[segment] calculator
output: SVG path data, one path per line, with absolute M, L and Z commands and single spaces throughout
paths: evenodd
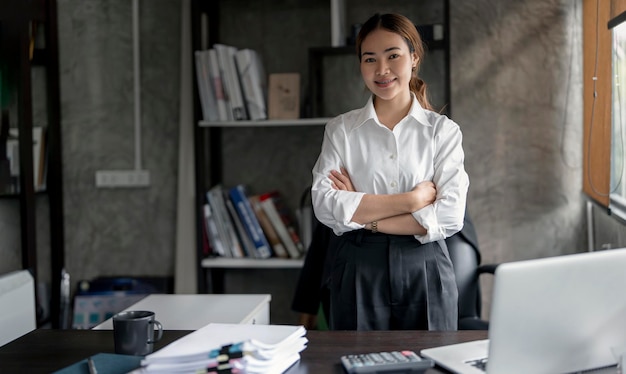
M 384 373 L 388 372 L 407 373 L 419 373 L 429 368 L 434 366 L 434 360 L 419 357 L 414 351 L 407 350 L 401 351 L 377 352 L 359 354 L 345 355 L 341 357 L 341 362 L 348 373 Z

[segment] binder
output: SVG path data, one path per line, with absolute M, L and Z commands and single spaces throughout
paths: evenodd
M 230 189 L 229 192 L 230 197 L 247 231 L 255 246 L 257 258 L 268 258 L 272 256 L 270 246 L 254 212 L 248 199 L 244 186 L 240 184 Z
M 226 255 L 231 257 L 238 258 L 243 257 L 243 251 L 240 243 L 227 210 L 224 199 L 225 200 L 224 191 L 221 185 L 216 185 L 207 192 L 207 199 L 214 213 L 218 232 L 226 248 L 225 249 Z
M 233 120 L 232 114 L 230 111 L 230 105 L 224 90 L 224 83 L 220 69 L 219 62 L 216 50 L 212 48 L 208 50 L 209 68 L 209 73 L 212 83 L 212 87 L 214 90 L 218 115 L 218 119 L 223 121 Z
M 237 48 L 232 46 L 221 44 L 215 44 L 214 49 L 216 50 L 221 73 L 222 73 L 222 80 L 230 106 L 232 116 L 234 120 L 247 120 L 248 118 L 243 98 L 239 77 L 235 63 L 235 53 L 237 52 Z
M 292 258 L 299 258 L 304 254 L 306 250 L 298 233 L 297 228 L 297 220 L 284 201 L 281 193 L 277 190 L 261 195 L 260 197 L 263 207 L 272 221 L 284 244 Z
M 213 88 L 211 82 L 211 78 L 209 72 L 209 66 L 208 51 L 194 51 L 195 59 L 196 77 L 198 90 L 200 98 L 201 107 L 203 115 L 203 119 L 207 121 L 218 121 L 217 104 Z
M 273 223 L 264 210 L 258 195 L 249 196 L 249 200 L 261 227 L 271 247 L 275 257 L 284 258 L 288 258 L 289 256 L 284 244 L 277 232 Z
M 275 229 L 276 233 L 284 245 L 289 257 L 293 258 L 297 258 L 301 257 L 300 252 L 296 246 L 290 234 L 282 220 L 275 206 L 271 197 L 261 200 L 260 203 L 261 207 L 266 214 Z
M 265 71 L 260 56 L 255 50 L 249 49 L 241 49 L 236 52 L 235 57 L 236 63 L 242 86 L 243 95 L 248 115 L 251 120 L 267 120 L 266 95 L 267 86 L 266 82 Z

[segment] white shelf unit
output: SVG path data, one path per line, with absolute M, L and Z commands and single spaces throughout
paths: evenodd
M 221 269 L 230 268 L 234 269 L 237 268 L 261 268 L 274 269 L 283 268 L 287 269 L 294 268 L 300 268 L 303 264 L 304 259 L 289 259 L 273 258 L 265 259 L 243 258 L 221 258 L 205 258 L 201 264 L 203 268 L 223 268 Z
M 209 276 L 212 280 L 211 282 L 213 291 L 219 293 L 223 292 L 224 287 L 223 280 L 223 270 L 228 269 L 298 269 L 302 267 L 304 262 L 304 258 L 296 259 L 292 259 L 270 258 L 266 259 L 244 258 L 236 258 L 215 257 L 201 259 L 200 267 L 209 272 L 202 277 L 205 279 Z M 237 121 L 198 121 L 198 126 L 202 128 L 230 128 L 253 127 L 289 127 L 312 126 L 324 126 L 331 118 L 318 117 L 318 118 L 280 119 L 252 121 L 251 120 Z
M 270 258 L 266 259 L 244 258 L 233 258 L 216 257 L 212 258 L 204 258 L 201 262 L 201 268 L 206 269 L 236 269 L 245 268 L 268 269 L 293 269 L 302 267 L 304 259 L 292 259 Z M 249 127 L 289 127 L 312 126 L 321 126 L 326 124 L 331 118 L 320 117 L 316 118 L 280 119 L 261 120 L 255 121 L 250 120 L 230 121 L 198 121 L 198 126 L 204 128 L 226 128 Z
M 213 127 L 217 128 L 226 127 L 283 127 L 306 126 L 314 126 L 325 125 L 331 118 L 320 117 L 318 118 L 283 119 L 251 121 L 250 120 L 240 121 L 218 121 L 214 122 L 204 121 L 199 121 L 198 125 L 201 127 Z

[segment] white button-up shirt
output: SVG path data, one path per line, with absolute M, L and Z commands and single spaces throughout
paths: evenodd
M 414 96 L 410 112 L 391 130 L 379 122 L 371 97 L 364 107 L 335 117 L 327 123 L 321 151 L 313 170 L 312 198 L 314 211 L 319 221 L 328 226 L 338 235 L 366 226 L 351 220 L 364 194 L 392 194 L 408 192 L 421 182 L 431 180 L 436 185 L 437 195 L 434 203 L 412 213 L 417 222 L 427 230 L 427 234 L 414 236 L 423 243 L 444 239 L 462 229 L 469 179 L 464 167 L 464 153 L 462 147 L 462 134 L 458 125 L 444 115 L 423 109 Z M 339 170 L 341 166 L 345 167 L 357 192 L 334 190 L 329 177 L 331 170 Z

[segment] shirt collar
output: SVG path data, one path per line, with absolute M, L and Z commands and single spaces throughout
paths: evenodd
M 365 106 L 361 109 L 359 114 L 355 122 L 354 121 L 353 129 L 360 127 L 368 121 L 373 121 L 379 123 L 373 104 L 373 95 L 370 95 L 369 99 Z M 425 110 L 421 106 L 413 93 L 411 93 L 412 99 L 412 103 L 411 107 L 407 116 L 411 117 L 419 123 L 427 126 L 431 126 L 431 124 L 427 117 Z
M 408 116 L 413 117 L 417 122 L 426 126 L 433 126 L 427 117 L 426 110 L 422 108 L 417 99 L 413 93 L 411 93 L 413 100 L 413 102 L 409 111 Z

